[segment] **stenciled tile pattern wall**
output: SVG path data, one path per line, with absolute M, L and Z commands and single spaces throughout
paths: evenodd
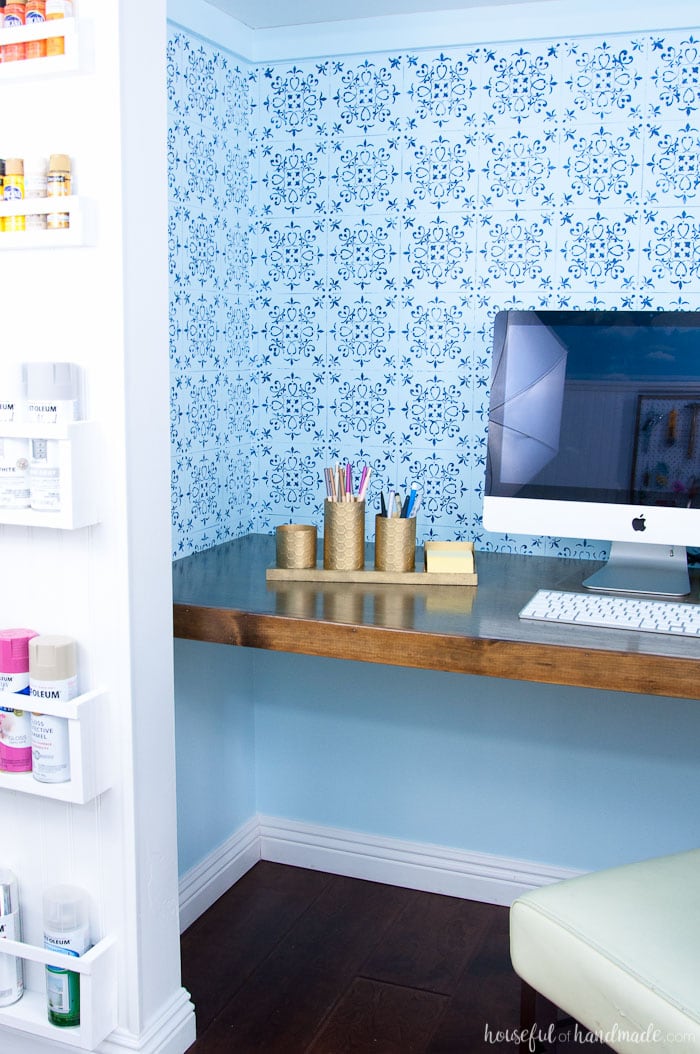
M 266 532 L 288 520 L 322 523 L 323 466 L 345 459 L 373 466 L 372 506 L 379 488 L 417 482 L 424 494 L 418 532 L 421 538 L 475 538 L 478 547 L 598 556 L 598 542 L 488 535 L 481 524 L 492 321 L 502 308 L 699 308 L 700 291 L 700 31 L 535 41 L 250 65 L 175 28 L 169 44 L 172 423 L 174 552 L 177 557 L 251 530 Z

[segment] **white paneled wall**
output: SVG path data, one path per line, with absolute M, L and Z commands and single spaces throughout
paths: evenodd
M 0 239 L 0 303 L 3 359 L 74 361 L 84 368 L 87 380 L 87 415 L 97 421 L 97 479 L 101 521 L 95 526 L 71 531 L 0 525 L 0 624 L 73 635 L 79 643 L 80 689 L 106 688 L 109 711 L 109 747 L 114 778 L 111 789 L 86 805 L 72 805 L 0 788 L 0 863 L 19 875 L 24 939 L 41 944 L 41 892 L 49 882 L 72 882 L 89 890 L 93 939 L 112 935 L 117 947 L 116 1029 L 98 1048 L 180 1053 L 194 1039 L 194 1018 L 187 994 L 180 987 L 175 816 L 169 520 L 167 285 L 164 62 L 165 2 L 105 4 L 95 0 L 78 0 L 80 63 L 76 73 L 0 79 L 0 157 L 68 152 L 74 160 L 74 191 L 85 199 L 95 220 L 94 244 L 77 248 L 4 250 Z M 69 1033 L 41 1040 L 0 1018 L 0 1050 L 5 1054 L 33 1054 L 65 1048 Z M 42 966 L 26 969 L 30 988 L 42 989 Z

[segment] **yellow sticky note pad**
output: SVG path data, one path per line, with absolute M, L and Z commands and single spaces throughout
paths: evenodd
M 427 573 L 474 573 L 474 542 L 445 541 L 445 542 L 437 541 L 435 542 L 426 542 L 424 547 L 425 569 Z

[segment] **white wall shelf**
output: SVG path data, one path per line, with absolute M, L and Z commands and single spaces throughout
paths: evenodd
M 45 215 L 52 213 L 62 213 L 68 215 L 69 226 L 63 228 L 0 232 L 0 250 L 79 247 L 94 244 L 95 236 L 93 213 L 88 202 L 76 195 L 67 195 L 62 197 L 29 198 L 0 201 L 0 218 L 16 216 Z
M 79 64 L 78 29 L 76 18 L 65 18 L 24 26 L 2 28 L 2 45 L 32 42 L 44 39 L 60 37 L 64 37 L 64 54 L 0 63 L 0 82 L 76 71 Z
M 80 1026 L 63 1028 L 52 1025 L 48 1020 L 46 995 L 45 991 L 26 990 L 19 1002 L 0 1009 L 0 1026 L 25 1032 L 75 1048 L 94 1050 L 117 1026 L 117 1005 L 116 943 L 112 937 L 101 940 L 82 956 L 70 958 L 70 970 L 80 974 Z M 8 940 L 3 942 L 3 952 L 31 961 L 66 968 L 66 955 L 16 941 Z
M 29 696 L 10 693 L 0 693 L 0 706 L 25 709 L 68 719 L 70 766 L 71 779 L 61 783 L 44 783 L 35 779 L 32 773 L 0 773 L 0 788 L 83 805 L 109 788 L 112 776 L 108 745 L 110 741 L 109 735 L 107 699 L 105 690 L 95 690 L 81 695 L 70 701 L 55 703 L 33 700 Z
M 59 445 L 59 464 L 61 487 L 61 508 L 56 510 L 41 510 L 0 508 L 0 524 L 73 529 L 97 523 L 99 519 L 97 492 L 97 431 L 95 421 L 76 421 L 59 424 L 44 424 L 0 422 L 0 437 L 57 440 Z

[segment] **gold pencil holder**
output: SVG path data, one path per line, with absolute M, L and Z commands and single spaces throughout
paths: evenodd
M 415 568 L 416 538 L 416 517 L 388 517 L 377 515 L 375 519 L 375 569 L 380 571 L 399 572 L 413 572 Z
M 364 569 L 365 559 L 365 502 L 334 502 L 326 499 L 324 505 L 323 564 L 325 570 L 342 570 L 347 571 Z
M 283 524 L 276 527 L 276 564 L 278 568 L 299 569 L 315 568 L 317 560 L 317 528 L 311 525 L 301 524 Z

